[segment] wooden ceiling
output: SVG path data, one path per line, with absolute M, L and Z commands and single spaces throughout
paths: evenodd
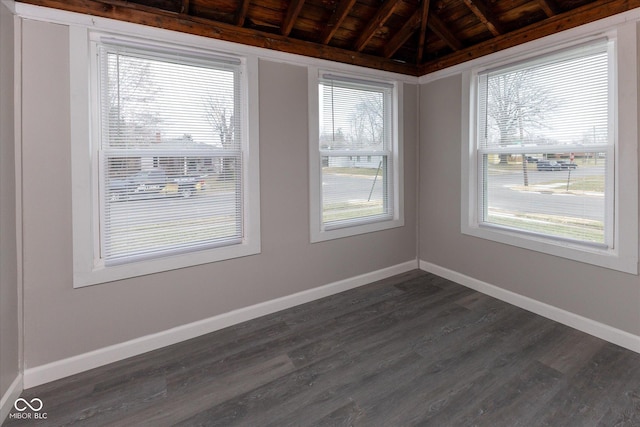
M 411 75 L 420 76 L 500 50 L 635 8 L 640 6 L 639 0 L 147 0 L 16 0 L 21 2 L 163 28 L 239 43 Z

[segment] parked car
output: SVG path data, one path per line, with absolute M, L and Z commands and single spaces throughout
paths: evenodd
M 576 169 L 578 165 L 570 161 L 566 160 L 558 160 L 557 163 L 559 163 L 561 165 L 562 169 Z
M 193 176 L 168 177 L 165 171 L 161 168 L 151 168 L 139 172 L 131 176 L 123 178 L 115 178 L 108 181 L 108 196 L 111 201 L 138 199 L 160 198 L 164 197 L 175 196 L 189 197 L 197 192 L 205 189 L 206 184 L 203 177 Z
M 526 156 L 526 161 L 529 163 L 536 163 L 541 159 L 539 159 L 535 157 L 530 156 Z
M 542 171 L 553 171 L 562 170 L 562 166 L 557 161 L 551 160 L 539 160 L 537 163 L 537 170 Z

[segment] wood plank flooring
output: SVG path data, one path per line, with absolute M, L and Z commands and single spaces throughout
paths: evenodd
M 640 355 L 432 275 L 417 270 L 346 292 L 25 391 L 23 399 L 41 398 L 48 419 L 35 421 L 8 419 L 4 426 L 46 425 L 59 426 L 403 426 L 640 426 Z

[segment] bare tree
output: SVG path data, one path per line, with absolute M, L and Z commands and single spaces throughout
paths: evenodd
M 230 99 L 222 96 L 210 96 L 204 99 L 206 115 L 206 119 L 211 126 L 218 137 L 223 149 L 230 150 L 237 148 L 236 133 L 236 126 L 234 102 Z M 224 157 L 222 163 L 221 177 L 226 180 L 231 180 L 235 178 L 236 162 L 236 157 Z
M 372 93 L 361 97 L 355 108 L 352 118 L 351 123 L 352 136 L 354 144 L 358 147 L 363 147 L 368 146 L 373 147 L 381 145 L 383 141 L 384 123 L 384 102 L 383 95 Z
M 159 90 L 151 77 L 151 70 L 148 62 L 137 58 L 114 53 L 109 53 L 107 59 L 106 88 L 106 98 L 103 102 L 108 114 L 106 139 L 102 142 L 113 148 L 136 147 L 152 143 L 157 140 L 161 119 L 158 113 L 148 106 L 154 103 Z M 108 158 L 107 173 L 109 177 L 126 176 L 134 173 L 141 169 L 142 161 L 140 156 L 114 156 Z
M 320 135 L 320 145 L 321 149 L 343 149 L 348 148 L 348 144 L 346 140 L 346 136 L 342 130 L 342 128 L 338 128 L 335 132 L 322 132 Z
M 550 96 L 549 92 L 534 81 L 530 69 L 489 77 L 487 87 L 487 105 L 488 127 L 498 131 L 500 145 L 508 145 L 516 143 L 523 143 L 526 137 L 533 135 L 536 130 L 545 127 L 545 118 L 558 106 L 558 102 Z M 524 185 L 528 187 L 527 160 L 523 153 L 522 158 Z M 506 163 L 506 155 L 500 155 L 500 163 Z
M 160 90 L 152 79 L 149 62 L 138 58 L 115 54 L 109 56 L 108 65 L 108 75 L 109 129 L 110 135 L 109 139 L 111 144 L 124 145 L 132 144 L 136 145 L 155 141 L 161 119 L 158 113 L 149 107 L 154 101 Z

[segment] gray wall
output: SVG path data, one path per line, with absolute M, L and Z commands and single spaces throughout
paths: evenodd
M 259 64 L 260 152 L 262 252 L 258 255 L 77 289 L 72 288 L 72 245 L 68 31 L 67 26 L 24 20 L 23 25 L 23 146 L 24 296 L 24 367 L 30 368 L 266 301 L 416 259 L 416 190 L 417 114 L 417 88 L 412 85 L 406 85 L 404 106 L 406 227 L 315 244 L 309 244 L 308 137 L 307 70 L 303 67 L 261 60 Z
M 634 334 L 640 334 L 640 280 L 636 276 L 464 235 L 460 232 L 461 188 L 461 131 L 462 81 L 461 74 L 420 85 L 420 210 L 419 225 L 420 259 L 488 283 Z
M 19 373 L 19 349 L 20 338 L 18 306 L 16 219 L 14 111 L 14 29 L 13 16 L 4 4 L 0 3 L 0 397 L 4 396 L 8 389 Z
M 68 26 L 24 20 L 22 36 L 23 73 L 22 186 L 24 321 L 24 367 L 30 368 L 277 298 L 415 259 L 417 245 L 420 259 L 640 336 L 640 289 L 638 277 L 460 234 L 461 78 L 460 74 L 419 86 L 405 85 L 404 121 L 405 149 L 405 224 L 401 228 L 314 244 L 309 244 L 308 135 L 307 68 L 264 60 L 259 63 L 262 254 L 78 289 L 72 288 L 72 244 Z M 18 344 L 16 271 L 2 268 L 2 375 L 0 392 L 16 376 Z M 2 229 L 11 231 L 13 204 L 9 203 L 7 218 L 5 200 L 13 200 L 13 170 L 6 170 L 3 156 L 0 186 L 2 191 Z M 2 77 L 2 120 L 12 121 L 11 102 L 3 95 L 12 82 L 4 73 Z M 2 235 L 2 263 L 15 264 L 15 231 L 6 244 Z M 2 154 L 13 149 L 3 121 Z M 420 110 L 420 156 L 416 159 Z M 538 280 L 541 273 L 549 275 L 555 280 Z M 3 42 L 2 58 L 8 57 L 7 44 Z

